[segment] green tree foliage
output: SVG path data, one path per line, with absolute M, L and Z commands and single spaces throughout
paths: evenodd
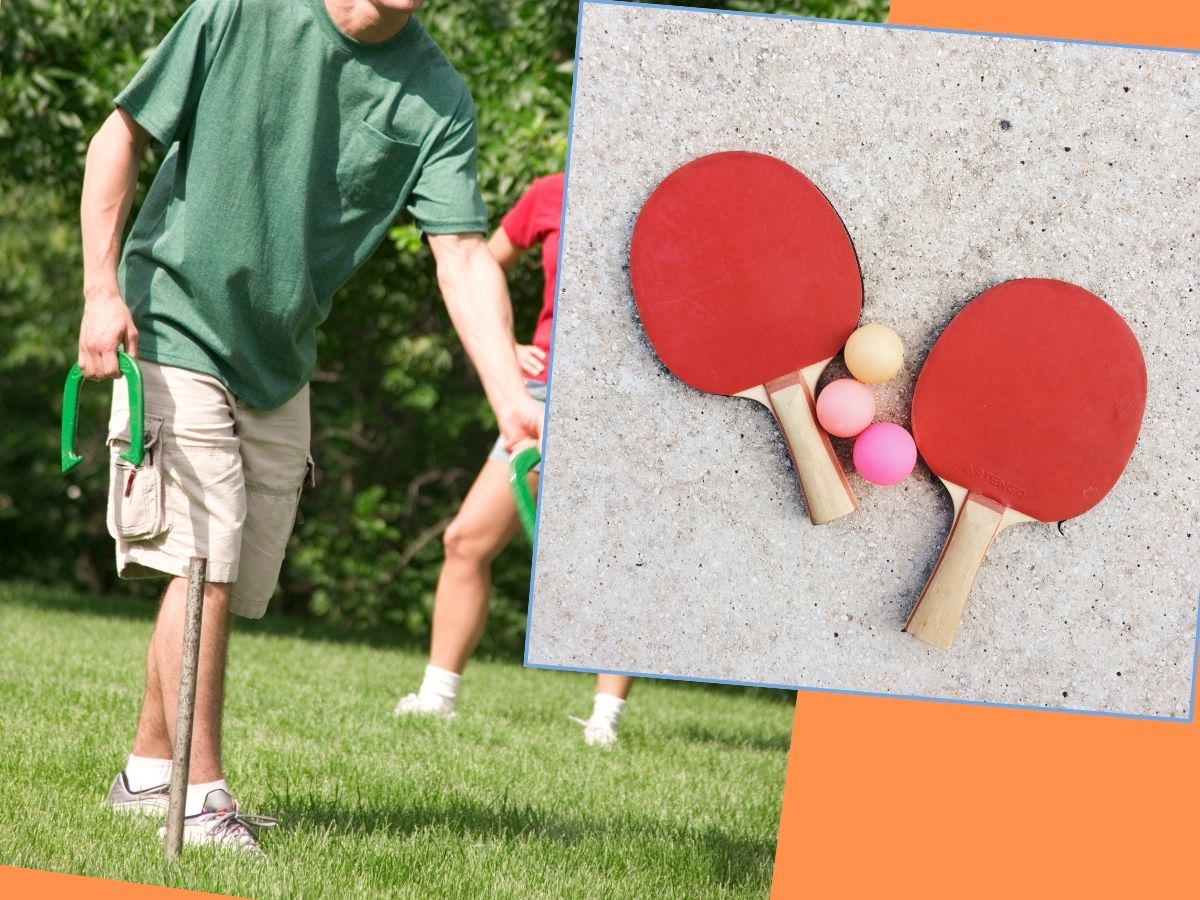
M 77 209 L 87 140 L 111 109 L 111 101 L 188 3 L 177 0 L 11 0 L 0 8 L 0 425 L 0 553 L 5 575 L 107 590 L 114 586 L 112 551 L 103 522 L 105 486 L 103 436 L 109 385 L 87 385 L 83 391 L 80 432 L 86 463 L 67 480 L 57 470 L 61 381 L 75 354 L 81 277 Z M 321 616 L 354 629 L 395 625 L 425 635 L 442 554 L 440 539 L 494 439 L 494 421 L 438 296 L 431 257 L 410 223 L 400 221 L 379 251 L 339 294 L 320 340 L 321 367 L 313 384 L 314 452 L 321 470 L 321 485 L 302 504 L 307 521 L 294 538 L 276 606 Z M 495 221 L 535 176 L 561 169 L 565 158 L 577 6 L 568 0 L 428 0 L 421 19 L 468 81 L 479 111 L 480 186 Z M 522 537 L 496 562 L 491 646 L 511 648 L 520 641 L 528 582 L 529 548 Z M 879 21 L 887 16 L 883 0 L 821 0 L 787 3 L 733 0 L 693 6 Z M 531 253 L 510 276 L 519 337 L 528 338 L 540 304 L 540 272 Z M 153 157 L 142 169 L 142 190 L 158 163 Z

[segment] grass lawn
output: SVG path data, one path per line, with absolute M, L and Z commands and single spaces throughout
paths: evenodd
M 282 825 L 263 837 L 268 860 L 261 863 L 209 848 L 189 849 L 173 871 L 166 871 L 154 824 L 114 816 L 101 804 L 109 783 L 127 753 L 141 693 L 144 654 L 153 616 L 152 604 L 112 598 L 86 598 L 42 588 L 0 584 L 0 771 L 6 791 L 0 817 L 0 863 L 255 897 L 765 897 L 769 888 L 791 722 L 791 694 L 645 680 L 635 686 L 618 745 L 611 753 L 586 747 L 566 714 L 588 715 L 592 686 L 588 676 L 524 669 L 514 661 L 479 661 L 469 668 L 455 721 L 395 720 L 390 712 L 398 696 L 417 685 L 425 662 L 419 648 L 341 639 L 337 633 L 297 620 L 239 623 L 231 648 L 225 733 L 226 776 L 246 809 L 280 817 Z

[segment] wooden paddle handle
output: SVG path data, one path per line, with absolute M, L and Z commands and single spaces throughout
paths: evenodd
M 791 383 L 773 383 L 765 386 L 768 404 L 782 429 L 805 499 L 812 524 L 824 524 L 849 514 L 857 509 L 858 504 L 826 433 L 817 424 L 813 394 L 805 378 L 797 376 Z
M 996 534 L 1006 525 L 1004 506 L 978 494 L 962 492 L 966 495 L 956 505 L 956 516 L 942 552 L 926 585 L 907 621 L 904 630 L 925 642 L 941 649 L 950 649 L 979 567 Z

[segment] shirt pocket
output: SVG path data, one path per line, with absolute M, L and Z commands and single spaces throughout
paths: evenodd
M 148 540 L 159 536 L 167 530 L 160 458 L 161 454 L 160 437 L 163 421 L 160 417 L 146 416 L 144 432 L 145 455 L 141 466 L 135 467 L 119 456 L 131 444 L 128 426 L 110 434 L 110 485 L 107 524 L 110 535 L 117 540 Z
M 354 127 L 346 144 L 339 154 L 336 172 L 337 188 L 345 200 L 360 208 L 389 209 L 397 205 L 419 154 L 420 145 L 388 136 L 364 120 Z

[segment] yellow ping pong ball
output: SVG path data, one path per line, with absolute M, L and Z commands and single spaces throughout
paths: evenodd
M 851 335 L 844 348 L 845 363 L 851 374 L 860 381 L 867 384 L 878 384 L 888 381 L 897 374 L 903 364 L 903 345 L 898 335 L 888 327 L 877 324 L 868 324 L 860 327 Z

